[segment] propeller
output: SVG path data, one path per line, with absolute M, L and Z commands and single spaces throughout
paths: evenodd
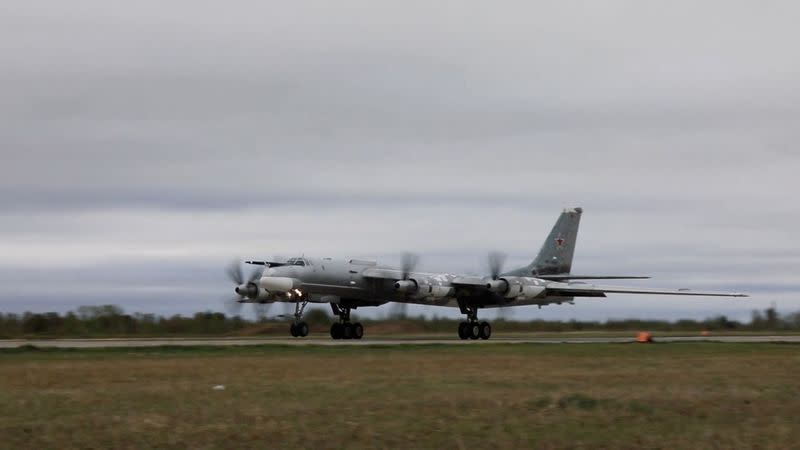
M 496 315 L 497 320 L 508 321 L 513 320 L 512 309 L 511 307 L 500 307 L 495 309 L 497 310 Z
M 263 270 L 261 267 L 256 266 L 246 279 L 241 263 L 237 260 L 233 260 L 226 269 L 226 273 L 231 280 L 238 285 L 242 285 L 246 283 L 253 283 L 261 277 Z
M 401 262 L 402 281 L 406 281 L 409 279 L 410 275 L 415 269 L 419 260 L 418 256 L 409 252 L 402 253 Z M 404 319 L 407 317 L 407 311 L 408 303 L 398 302 L 394 304 L 392 315 L 399 318 Z
M 272 303 L 253 303 L 253 307 L 257 322 L 262 322 L 268 318 L 268 314 Z
M 402 253 L 401 262 L 402 279 L 407 280 L 410 274 L 415 268 L 419 260 L 418 256 L 408 252 Z
M 235 293 L 233 297 L 225 299 L 225 306 L 228 313 L 232 315 L 240 315 L 243 303 L 247 302 L 248 298 L 248 294 L 253 294 L 256 290 L 255 282 L 261 277 L 263 270 L 260 266 L 255 268 L 247 276 L 241 264 L 238 260 L 234 260 L 226 267 L 225 272 L 229 279 L 236 284 Z
M 229 316 L 234 316 L 241 315 L 241 312 L 243 304 L 240 297 L 236 296 L 237 297 L 233 297 L 225 298 L 224 301 L 225 309 Z
M 497 280 L 501 272 L 506 259 L 506 255 L 500 252 L 490 252 L 488 256 L 488 263 L 490 274 L 492 280 Z
M 492 281 L 486 283 L 486 288 L 495 293 L 504 295 L 509 288 L 508 282 L 504 280 L 500 279 L 500 275 L 503 271 L 503 265 L 506 261 L 506 255 L 498 252 L 491 252 L 489 255 L 489 274 L 492 278 Z
M 271 318 L 276 319 L 290 319 L 294 318 L 294 313 L 296 304 L 291 302 L 281 302 L 282 306 L 282 313 L 271 317 Z
M 274 316 L 270 316 L 269 313 L 275 302 L 268 302 L 264 303 L 256 302 L 243 301 L 238 297 L 224 299 L 226 311 L 230 316 L 241 316 L 244 305 L 248 304 L 252 305 L 254 315 L 256 320 L 259 321 L 266 319 L 284 319 L 293 317 L 293 309 L 294 307 L 292 303 L 283 303 L 283 313 Z

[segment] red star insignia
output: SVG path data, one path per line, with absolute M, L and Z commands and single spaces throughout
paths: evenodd
M 559 247 L 563 246 L 563 245 L 565 241 L 562 237 L 557 237 L 555 241 L 557 246 Z

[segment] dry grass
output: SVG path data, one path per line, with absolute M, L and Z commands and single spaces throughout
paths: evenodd
M 296 348 L 271 347 L 22 352 L 0 352 L 0 448 L 332 448 L 355 447 L 455 448 L 474 447 L 611 448 L 792 448 L 800 441 L 800 382 L 800 346 L 779 344 L 688 344 L 518 345 Z M 217 384 L 225 385 L 225 391 L 211 390 Z

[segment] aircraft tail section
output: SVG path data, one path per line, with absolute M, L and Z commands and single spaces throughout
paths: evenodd
M 539 254 L 531 264 L 530 269 L 533 274 L 565 274 L 570 273 L 576 243 L 582 208 L 568 208 L 563 211 L 541 248 Z
M 508 273 L 507 275 L 522 276 L 531 276 L 555 274 L 569 274 L 570 272 L 575 248 L 580 220 L 583 210 L 578 208 L 567 208 L 562 212 L 542 246 L 536 258 L 527 266 Z

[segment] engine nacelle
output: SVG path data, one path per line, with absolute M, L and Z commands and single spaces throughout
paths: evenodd
M 431 287 L 430 296 L 437 298 L 441 298 L 452 297 L 455 293 L 455 289 L 451 286 L 435 285 Z
M 267 290 L 263 288 L 258 288 L 258 292 L 256 296 L 251 298 L 255 300 L 268 300 L 272 298 L 273 297 L 272 293 Z
M 415 280 L 418 286 L 416 293 L 417 297 L 426 298 L 438 298 L 436 299 L 451 297 L 455 294 L 455 289 L 448 284 L 443 284 L 442 281 L 426 277 Z
M 503 293 L 505 298 L 522 300 L 536 298 L 545 292 L 546 288 L 540 280 L 531 278 L 521 277 L 508 277 L 501 279 L 506 283 L 507 288 Z
M 255 297 L 258 293 L 259 289 L 255 284 L 251 283 L 247 283 L 236 287 L 235 290 L 236 293 L 241 296 L 250 298 Z
M 506 279 L 500 278 L 501 279 L 491 280 L 486 284 L 486 288 L 492 292 L 499 294 L 505 294 L 509 289 L 509 284 Z
M 258 287 L 255 283 L 248 283 L 236 287 L 235 292 L 239 295 L 247 298 L 253 300 L 265 300 L 270 299 L 271 295 L 269 291 L 263 288 Z
M 430 278 L 423 277 L 416 279 L 398 280 L 394 285 L 395 292 L 406 294 L 410 294 L 417 298 L 435 298 L 439 299 L 454 296 L 455 290 L 451 285 L 443 285 L 442 283 Z
M 403 293 L 412 293 L 417 291 L 418 287 L 418 283 L 412 279 L 407 280 L 400 280 L 395 283 L 394 288 L 396 292 Z
M 270 292 L 275 292 L 286 293 L 298 288 L 302 287 L 302 282 L 296 279 L 287 277 L 264 277 L 260 279 L 260 286 Z

